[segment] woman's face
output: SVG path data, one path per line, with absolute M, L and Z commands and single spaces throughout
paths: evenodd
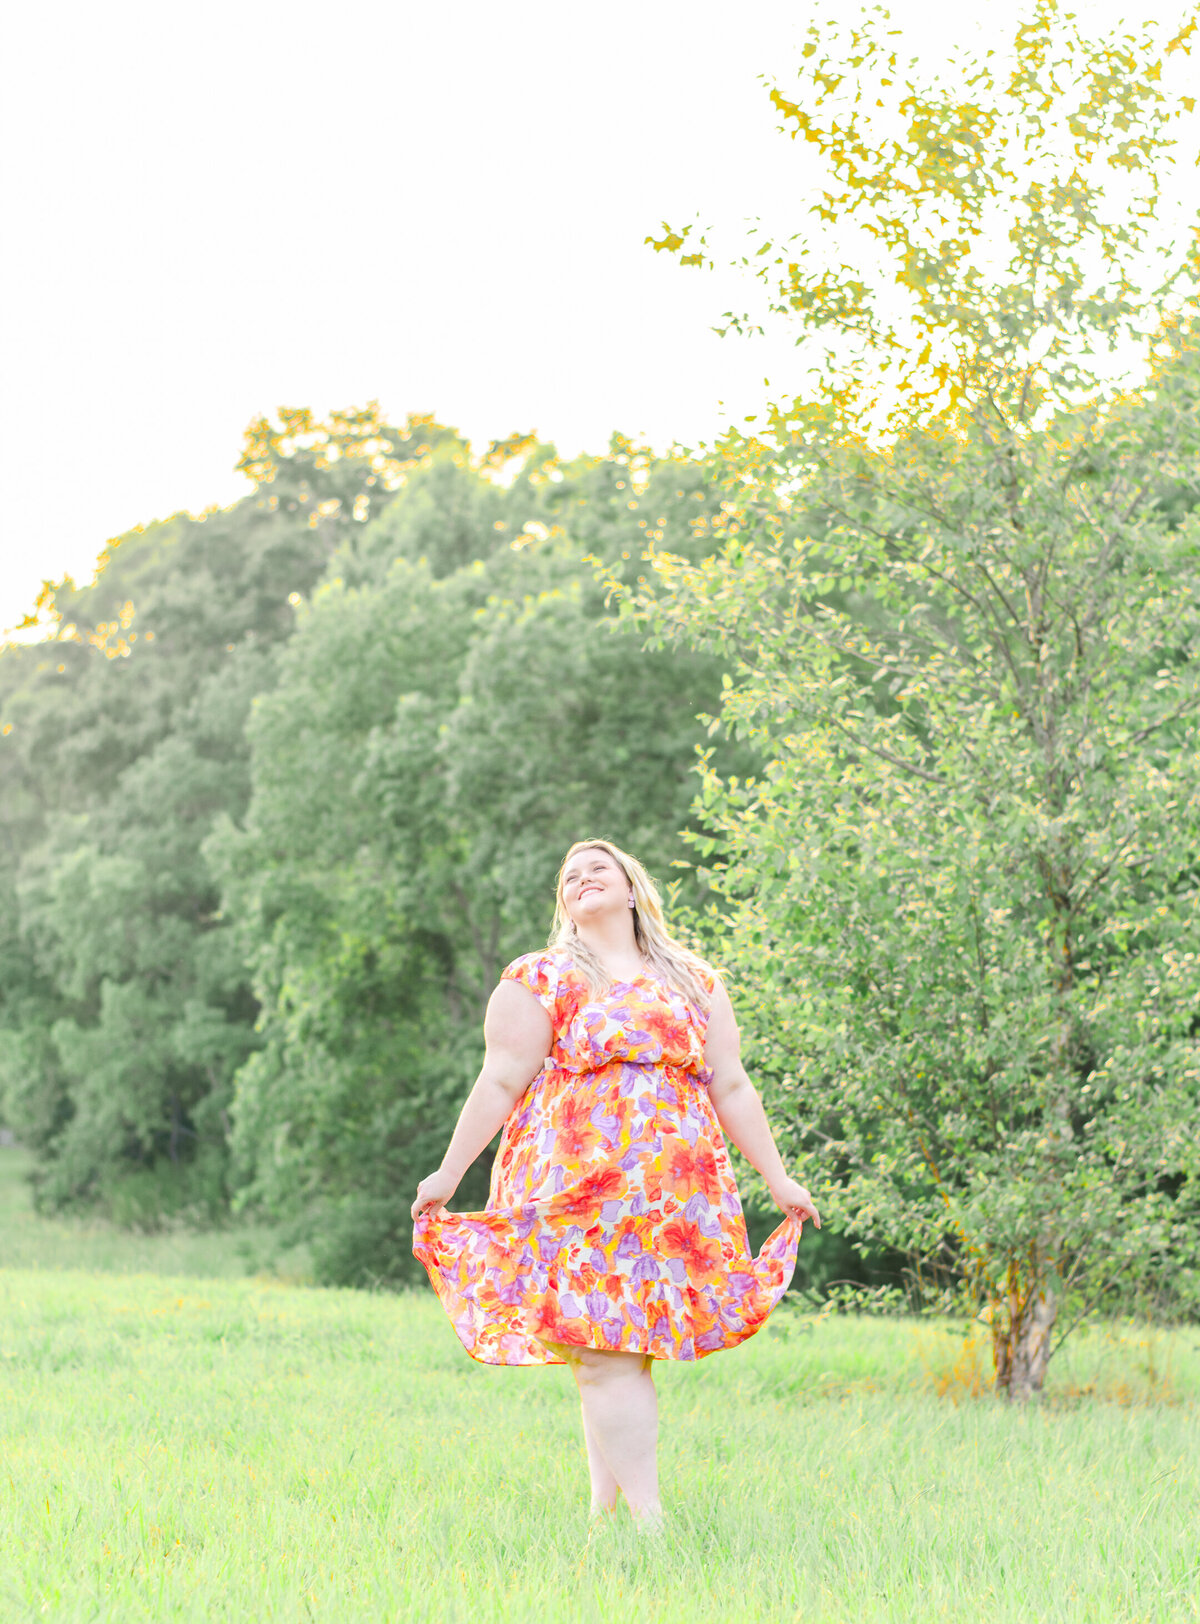
M 628 910 L 630 883 L 619 864 L 604 849 L 586 848 L 572 855 L 563 873 L 561 882 L 563 902 L 569 917 L 578 925 L 620 909 Z

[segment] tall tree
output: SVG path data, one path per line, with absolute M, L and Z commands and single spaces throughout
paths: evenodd
M 824 364 L 809 395 L 778 401 L 756 435 L 729 437 L 729 501 L 721 551 L 701 566 L 655 553 L 658 588 L 629 602 L 664 637 L 713 650 L 737 664 L 720 718 L 765 753 L 766 767 L 748 783 L 709 771 L 702 802 L 716 832 L 698 840 L 708 879 L 725 897 L 715 922 L 726 957 L 746 968 L 746 1021 L 774 1079 L 772 1106 L 792 1144 L 822 1158 L 832 1209 L 861 1236 L 904 1246 L 923 1267 L 969 1285 L 992 1320 L 998 1389 L 1022 1399 L 1041 1388 L 1056 1323 L 1133 1281 L 1189 1293 L 1178 1265 L 1198 1258 L 1197 1059 L 1200 634 L 1197 233 L 1167 189 L 1176 117 L 1193 103 L 1168 87 L 1196 29 L 1194 16 L 1160 49 L 1152 29 L 1095 42 L 1045 0 L 1016 29 L 1009 64 L 961 58 L 934 84 L 897 60 L 885 15 L 809 35 L 797 88 L 770 92 L 789 130 L 814 148 L 829 178 L 811 210 L 818 227 L 754 255 L 773 315 L 793 318 Z M 846 264 L 821 244 L 822 224 L 861 228 Z M 1114 387 L 1106 356 L 1145 358 L 1139 386 Z M 671 231 L 655 245 L 703 263 L 708 248 Z

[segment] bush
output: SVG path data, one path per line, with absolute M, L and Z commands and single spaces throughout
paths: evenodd
M 208 1146 L 189 1162 L 161 1161 L 133 1172 L 111 1174 L 99 1184 L 99 1208 L 109 1220 L 120 1227 L 144 1233 L 156 1233 L 175 1226 L 216 1224 L 228 1210 L 228 1194 L 225 1182 L 226 1158 L 221 1150 Z

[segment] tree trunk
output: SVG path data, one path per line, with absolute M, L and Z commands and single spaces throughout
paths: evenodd
M 1051 1334 L 1057 1315 L 1058 1304 L 1054 1292 L 1045 1287 L 1032 1286 L 1023 1300 L 1015 1288 L 1011 1290 L 1007 1302 L 1007 1323 L 993 1321 L 993 1348 L 995 1367 L 995 1392 L 1011 1401 L 1025 1403 L 1042 1390 L 1051 1350 Z

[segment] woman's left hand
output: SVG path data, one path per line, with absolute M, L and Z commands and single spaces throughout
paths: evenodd
M 789 1177 L 770 1189 L 770 1194 L 777 1205 L 786 1213 L 799 1219 L 801 1223 L 810 1219 L 818 1230 L 822 1226 L 819 1212 L 808 1190 Z

